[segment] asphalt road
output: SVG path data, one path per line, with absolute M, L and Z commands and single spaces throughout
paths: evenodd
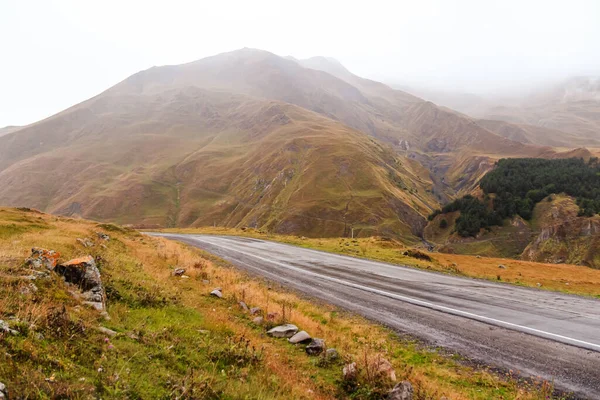
M 576 394 L 578 398 L 600 399 L 600 301 L 586 298 L 424 271 L 412 268 L 344 256 L 272 242 L 242 237 L 177 234 L 156 234 L 206 250 L 253 274 L 262 276 L 324 301 L 357 313 L 399 331 L 419 338 L 430 344 L 443 347 L 473 360 L 495 367 L 517 371 L 524 376 L 538 376 L 553 382 L 557 388 Z

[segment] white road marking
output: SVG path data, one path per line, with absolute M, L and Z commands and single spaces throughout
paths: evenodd
M 600 351 L 600 345 L 569 337 L 501 320 L 464 311 L 409 297 L 388 292 L 336 278 L 331 277 L 310 271 L 277 261 L 265 258 L 254 254 L 224 246 L 196 236 L 191 236 L 194 240 L 229 250 L 273 264 L 298 272 L 347 286 L 407 302 L 416 305 L 447 313 L 472 319 L 498 326 L 507 328 L 527 333 L 596 351 Z

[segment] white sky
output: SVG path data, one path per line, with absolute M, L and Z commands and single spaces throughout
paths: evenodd
M 385 81 L 476 92 L 493 91 L 576 74 L 600 75 L 600 0 L 464 0 L 330 1 L 324 0 L 268 1 L 254 0 L 168 1 L 106 0 L 100 1 L 0 0 L 0 126 L 27 124 L 48 116 L 95 95 L 137 71 L 156 65 L 177 64 L 244 47 L 253 47 L 302 58 L 318 55 L 333 56 L 358 75 Z

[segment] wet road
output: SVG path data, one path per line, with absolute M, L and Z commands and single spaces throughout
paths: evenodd
M 404 333 L 410 334 L 437 346 L 441 346 L 488 365 L 515 370 L 526 376 L 540 376 L 555 383 L 558 388 L 576 393 L 578 397 L 600 399 L 600 301 L 586 298 L 424 271 L 416 269 L 301 248 L 284 244 L 242 237 L 158 233 L 158 235 L 183 242 L 210 252 L 249 272 L 275 281 L 311 296 L 352 311 Z

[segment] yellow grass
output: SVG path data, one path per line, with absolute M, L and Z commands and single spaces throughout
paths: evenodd
M 151 368 L 145 367 L 148 361 L 139 354 L 158 352 L 167 360 L 175 350 L 182 357 L 211 350 L 202 343 L 216 343 L 219 347 L 230 337 L 245 337 L 265 355 L 258 366 L 215 370 L 216 362 L 202 363 L 192 357 L 189 367 L 202 373 L 210 387 L 220 388 L 225 396 L 266 399 L 283 398 L 329 399 L 349 396 L 341 390 L 341 371 L 343 364 L 319 365 L 319 358 L 307 356 L 301 346 L 292 346 L 284 340 L 267 337 L 265 327 L 253 325 L 251 315 L 242 311 L 237 302 L 244 300 L 250 307 L 257 306 L 269 313 L 278 313 L 273 323 L 290 322 L 338 350 L 344 362 L 356 361 L 361 371 L 372 368 L 377 359 L 383 357 L 391 362 L 399 379 L 410 380 L 424 399 L 446 397 L 453 399 L 544 399 L 550 387 L 547 383 L 527 387 L 488 371 L 476 369 L 412 342 L 400 339 L 387 329 L 327 305 L 313 303 L 283 289 L 250 277 L 230 267 L 222 261 L 198 250 L 168 240 L 143 236 L 131 231 L 112 230 L 96 223 L 0 209 L 0 235 L 5 234 L 0 243 L 0 279 L 14 282 L 3 286 L 0 298 L 0 319 L 6 319 L 9 314 L 31 324 L 29 333 L 14 337 L 0 336 L 0 344 L 8 350 L 0 356 L 0 375 L 9 388 L 34 388 L 43 397 L 57 395 L 76 397 L 75 393 L 95 393 L 92 381 L 100 379 L 105 390 L 103 398 L 126 398 L 127 379 L 147 379 L 148 385 L 162 383 L 163 376 L 154 370 L 160 363 Z M 39 302 L 18 294 L 18 289 L 27 283 L 21 277 L 27 273 L 22 264 L 32 245 L 61 251 L 63 261 L 87 254 L 102 257 L 102 271 L 107 288 L 124 296 L 121 300 L 109 296 L 108 311 L 112 320 L 105 321 L 94 311 L 83 307 L 68 293 L 61 280 L 55 276 L 45 288 L 40 280 Z M 76 340 L 38 343 L 34 333 L 37 325 L 42 326 L 50 310 L 63 305 L 74 320 L 86 325 L 88 333 Z M 86 360 L 79 360 L 77 352 L 100 346 L 97 342 L 103 337 L 92 332 L 99 323 L 120 333 L 111 340 L 117 350 L 115 354 L 102 350 L 92 370 L 86 370 Z M 129 284 L 144 288 L 143 292 L 167 301 L 167 306 L 132 306 L 124 299 L 134 295 L 126 290 Z M 174 310 L 187 311 L 199 316 L 198 321 L 178 320 L 177 326 L 168 325 L 153 334 L 148 326 L 173 317 Z M 129 339 L 132 315 L 146 315 L 133 332 L 145 330 L 149 348 Z M 100 229 L 113 237 L 104 249 L 93 233 Z M 75 241 L 77 237 L 94 238 L 94 248 L 84 248 Z M 224 299 L 217 299 L 207 294 L 217 285 L 223 288 Z M 175 267 L 185 267 L 188 280 L 171 276 Z M 151 342 L 176 329 L 182 336 L 170 337 L 167 342 Z M 17 348 L 25 359 L 17 364 L 6 358 L 9 353 L 15 354 Z M 382 383 L 365 380 L 361 381 L 365 387 Z M 386 390 L 393 386 L 393 382 L 383 380 Z M 100 376 L 95 370 L 99 365 L 106 370 Z M 47 359 L 56 360 L 48 368 Z M 171 376 L 170 381 L 186 377 Z

